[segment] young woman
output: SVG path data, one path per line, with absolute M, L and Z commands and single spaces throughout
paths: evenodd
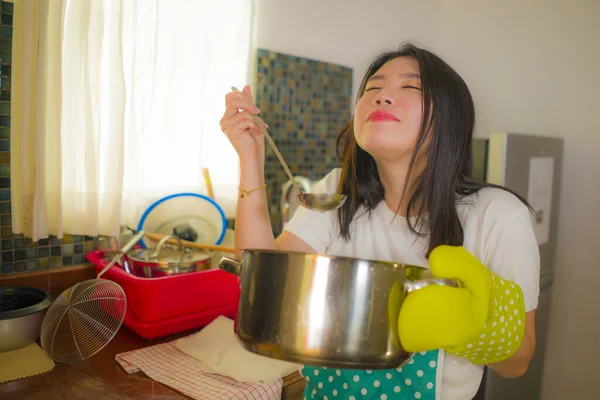
M 369 67 L 360 87 L 353 119 L 339 136 L 338 143 L 342 148 L 342 166 L 332 171 L 315 185 L 314 192 L 341 193 L 349 196 L 344 206 L 335 212 L 317 213 L 300 207 L 281 235 L 276 240 L 271 229 L 264 183 L 264 139 L 249 115 L 261 112 L 253 104 L 250 89 L 228 94 L 221 126 L 239 155 L 241 166 L 240 190 L 245 196 L 238 201 L 236 221 L 236 247 L 332 254 L 360 258 L 385 260 L 429 267 L 434 276 L 458 278 L 465 284 L 462 288 L 430 286 L 409 294 L 400 312 L 399 333 L 403 347 L 416 353 L 409 362 L 392 370 L 359 371 L 306 367 L 301 370 L 307 381 L 305 398 L 384 399 L 471 399 L 478 390 L 485 364 L 504 377 L 516 377 L 525 374 L 535 346 L 535 312 L 539 291 L 539 254 L 529 209 L 524 200 L 507 189 L 472 181 L 470 177 L 470 151 L 475 117 L 473 101 L 466 84 L 452 68 L 431 52 L 407 44 L 395 51 L 379 55 Z

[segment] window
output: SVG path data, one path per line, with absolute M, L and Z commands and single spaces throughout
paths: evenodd
M 235 208 L 239 171 L 238 158 L 218 125 L 225 106 L 224 96 L 231 86 L 242 86 L 251 81 L 253 4 L 251 0 L 119 0 L 94 1 L 61 0 L 63 1 L 15 2 L 13 44 L 13 97 L 11 105 L 11 150 L 13 230 L 36 240 L 51 234 L 61 237 L 63 232 L 88 235 L 117 234 L 120 224 L 135 226 L 145 208 L 161 196 L 183 191 L 205 192 L 202 167 L 209 168 L 217 202 L 232 216 Z

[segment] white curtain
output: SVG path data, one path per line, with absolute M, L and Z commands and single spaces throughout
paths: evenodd
M 15 0 L 13 27 L 13 69 L 11 115 L 11 177 L 13 230 L 36 240 L 54 234 L 114 235 L 122 223 L 135 227 L 146 207 L 161 196 L 186 191 L 206 193 L 201 168 L 209 168 L 216 200 L 230 217 L 234 215 L 240 167 L 234 151 L 220 130 L 219 120 L 224 109 L 224 96 L 231 86 L 242 86 L 253 79 L 253 0 Z

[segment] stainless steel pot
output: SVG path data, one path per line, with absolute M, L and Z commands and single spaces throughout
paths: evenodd
M 275 251 L 244 250 L 242 261 L 223 256 L 220 263 L 221 269 L 240 276 L 241 293 L 235 327 L 235 333 L 244 348 L 259 355 L 309 365 L 336 368 L 365 369 L 384 369 L 398 367 L 413 355 L 402 348 L 397 332 L 399 310 L 407 293 L 431 284 L 459 286 L 459 282 L 448 279 L 424 279 L 425 268 L 405 264 L 323 255 Z
M 52 302 L 51 297 L 48 293 L 42 290 L 30 287 L 14 287 L 6 286 L 0 288 L 0 352 L 16 350 L 25 347 L 39 339 L 41 327 L 46 311 Z
M 127 262 L 124 264 L 129 271 L 135 275 L 143 277 L 152 278 L 169 276 L 201 271 L 210 267 L 212 254 L 209 252 L 192 251 L 184 246 L 181 240 L 177 237 L 170 236 L 166 236 L 158 242 L 156 249 L 136 249 L 127 253 Z M 180 244 L 178 249 L 167 247 L 166 242 L 170 239 L 175 239 Z

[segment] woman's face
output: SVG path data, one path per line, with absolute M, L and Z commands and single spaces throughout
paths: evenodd
M 409 160 L 417 140 L 422 120 L 423 113 L 421 83 L 418 62 L 410 57 L 400 57 L 391 60 L 386 63 L 370 78 L 365 87 L 365 91 L 357 102 L 354 119 L 354 133 L 358 145 L 377 160 Z

